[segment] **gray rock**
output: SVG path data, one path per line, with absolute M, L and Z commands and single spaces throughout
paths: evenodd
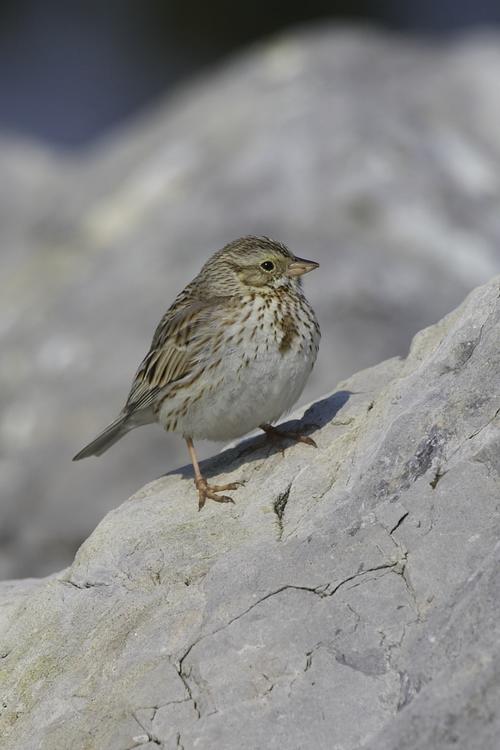
M 352 372 L 406 351 L 411 335 L 451 310 L 473 286 L 490 278 L 500 268 L 500 113 L 497 90 L 500 68 L 499 37 L 475 36 L 437 45 L 366 31 L 334 30 L 325 26 L 275 38 L 184 88 L 176 96 L 79 158 L 45 155 L 40 150 L 6 142 L 0 148 L 3 182 L 0 188 L 2 261 L 0 394 L 1 577 L 46 574 L 69 562 L 78 543 L 107 511 L 146 482 L 186 459 L 183 442 L 152 427 L 130 435 L 103 458 L 71 465 L 71 456 L 113 417 L 119 409 L 157 321 L 178 290 L 193 276 L 207 255 L 231 238 L 246 233 L 267 233 L 288 242 L 294 250 L 322 261 L 322 272 L 307 279 L 307 289 L 324 329 L 320 358 L 304 399 L 316 398 Z
M 205 462 L 204 471 L 218 482 L 243 478 L 247 484 L 235 493 L 236 506 L 221 507 L 212 502 L 199 514 L 190 468 L 182 468 L 148 485 L 105 518 L 79 550 L 71 567 L 46 580 L 3 584 L 0 591 L 4 612 L 0 625 L 1 750 L 127 750 L 132 747 L 254 749 L 267 748 L 359 750 L 440 750 L 446 748 L 492 750 L 498 746 L 500 681 L 499 563 L 500 429 L 500 280 L 499 276 L 473 292 L 458 310 L 416 336 L 406 361 L 395 358 L 351 377 L 332 394 L 308 407 L 303 418 L 320 447 L 293 445 L 283 452 L 254 437 Z

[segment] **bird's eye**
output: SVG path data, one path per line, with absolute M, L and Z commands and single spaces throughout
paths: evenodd
M 270 261 L 263 261 L 265 262 L 261 263 L 261 268 L 267 272 L 270 272 L 274 270 L 274 263 Z

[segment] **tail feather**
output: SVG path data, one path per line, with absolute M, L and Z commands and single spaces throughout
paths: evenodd
M 103 453 L 126 434 L 134 425 L 129 423 L 126 415 L 122 414 L 92 441 L 73 457 L 73 461 L 79 460 L 93 455 L 98 456 Z

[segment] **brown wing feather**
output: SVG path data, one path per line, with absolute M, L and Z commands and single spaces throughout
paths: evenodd
M 150 349 L 137 371 L 124 410 L 129 413 L 150 409 L 157 399 L 161 396 L 168 385 L 188 375 L 200 362 L 207 347 L 216 308 L 215 301 L 206 302 L 194 301 L 189 303 L 180 298 L 167 312 L 156 329 Z

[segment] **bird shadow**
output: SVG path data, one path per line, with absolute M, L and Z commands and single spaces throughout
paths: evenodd
M 214 476 L 234 470 L 245 464 L 257 461 L 277 453 L 281 453 L 289 446 L 295 444 L 293 438 L 286 438 L 271 440 L 264 434 L 253 435 L 239 442 L 237 446 L 231 447 L 199 463 L 203 476 L 207 479 Z M 309 436 L 313 435 L 332 420 L 348 401 L 353 392 L 346 390 L 341 390 L 312 404 L 305 412 L 302 419 L 295 419 L 279 424 L 279 430 L 299 433 L 304 436 Z M 193 469 L 189 464 L 165 474 L 173 474 L 188 478 L 194 478 Z M 306 451 L 315 449 L 304 445 Z

